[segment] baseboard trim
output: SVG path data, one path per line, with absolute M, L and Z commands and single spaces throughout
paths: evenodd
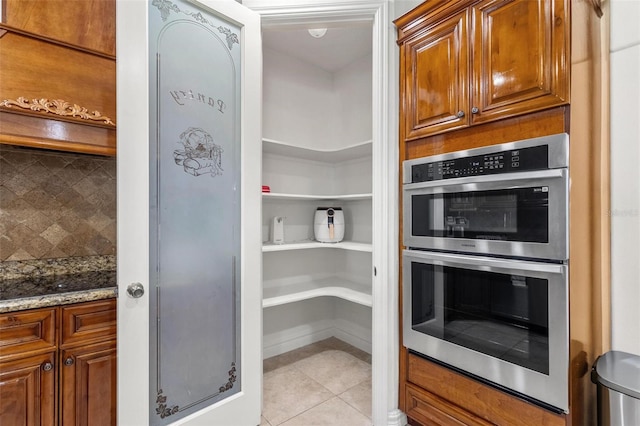
M 298 327 L 274 334 L 268 336 L 264 336 L 263 359 L 265 359 L 326 339 L 334 336 L 334 328 L 331 324 L 328 327 L 324 320 L 321 324 L 315 324 L 311 327 Z M 274 343 L 268 344 L 269 341 Z
M 372 353 L 372 343 L 370 339 L 371 334 L 371 330 L 365 330 L 353 324 L 343 320 L 336 320 L 333 329 L 333 336 L 357 348 L 370 354 Z M 369 338 L 360 337 L 364 335 Z
M 372 345 L 371 341 L 360 336 L 365 335 L 371 336 L 370 330 L 362 330 L 357 326 L 346 321 L 336 320 L 331 320 L 308 324 L 303 327 L 296 327 L 266 336 L 264 336 L 263 359 L 269 358 L 328 338 L 335 337 L 353 346 L 370 354 L 372 350 Z
M 399 409 L 395 409 L 388 412 L 387 421 L 387 426 L 406 426 L 408 423 L 407 415 Z

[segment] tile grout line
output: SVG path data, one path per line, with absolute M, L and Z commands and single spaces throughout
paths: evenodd
M 308 379 L 315 383 L 332 395 L 332 396 L 304 410 L 289 418 L 285 419 L 278 423 L 274 423 L 266 417 L 262 416 L 272 426 L 279 426 L 304 414 L 310 410 L 314 409 L 334 398 L 337 398 L 351 408 L 371 421 L 371 414 L 362 413 L 358 408 L 339 396 L 371 379 L 369 378 L 361 381 L 337 394 L 309 375 L 295 365 L 298 362 L 308 358 L 330 350 L 338 351 L 351 356 L 370 365 L 371 364 L 340 348 L 326 348 L 314 354 L 297 359 L 287 364 L 270 371 L 271 372 L 284 367 L 290 367 L 300 373 Z
M 303 414 L 308 411 L 321 405 L 329 400 L 333 398 L 338 397 L 334 392 L 327 388 L 316 380 L 305 373 L 294 365 L 298 361 L 295 361 L 287 366 L 294 369 L 310 380 L 317 384 L 321 387 L 329 392 L 332 396 L 327 399 L 322 401 L 317 404 L 312 406 L 293 416 L 284 420 L 281 422 L 276 424 L 272 423 L 267 419 L 272 426 L 278 426 Z

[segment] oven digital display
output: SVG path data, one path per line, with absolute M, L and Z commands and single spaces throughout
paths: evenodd
M 477 176 L 525 171 L 548 169 L 548 145 L 531 147 L 497 152 L 488 154 L 457 158 L 441 161 L 418 164 L 411 166 L 411 182 L 413 183 L 448 179 L 471 176 Z

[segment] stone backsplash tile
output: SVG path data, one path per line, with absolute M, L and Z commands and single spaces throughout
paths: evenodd
M 56 258 L 78 256 L 113 255 L 116 251 L 116 159 L 111 158 L 0 145 L 0 261 Z

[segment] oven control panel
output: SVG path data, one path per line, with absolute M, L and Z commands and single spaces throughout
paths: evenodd
M 542 170 L 548 169 L 548 145 L 542 145 L 518 149 L 499 151 L 481 155 L 454 158 L 441 161 L 420 163 L 411 166 L 411 182 L 414 183 L 464 177 L 517 172 L 521 171 Z

